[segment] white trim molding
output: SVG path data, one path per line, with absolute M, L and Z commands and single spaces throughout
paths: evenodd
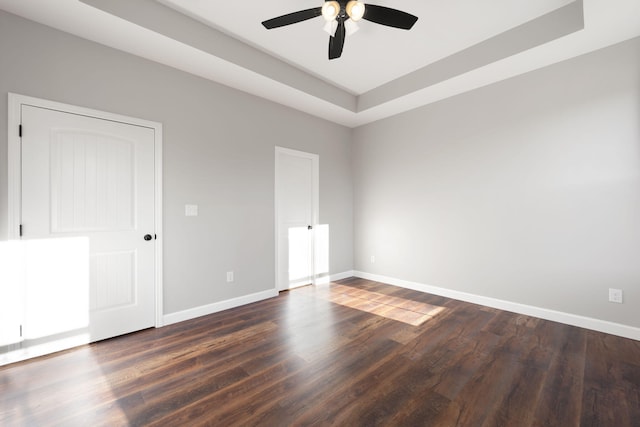
M 50 342 L 26 346 L 13 349 L 16 346 L 20 346 L 20 344 L 16 345 L 8 346 L 10 350 L 5 353 L 0 353 L 0 366 L 11 364 L 46 355 L 66 350 L 91 343 L 89 332 L 85 331 L 73 335 Z
M 320 285 L 328 284 L 329 283 L 355 276 L 353 270 L 345 272 L 327 275 L 320 276 L 316 277 L 315 284 Z
M 271 289 L 264 291 L 213 303 L 185 310 L 164 315 L 163 321 L 164 325 L 168 325 L 219 312 L 256 302 L 264 300 L 278 296 L 278 292 L 274 289 Z
M 275 289 L 268 290 L 259 292 L 230 299 L 169 314 L 163 316 L 163 325 L 168 325 L 223 311 L 234 308 L 279 296 L 279 291 Z M 326 276 L 326 283 L 327 283 L 355 276 L 353 271 L 349 271 Z
M 163 327 L 164 294 L 163 289 L 163 247 L 164 243 L 163 226 L 163 131 L 162 124 L 158 123 L 154 128 L 155 148 L 155 221 L 154 227 L 155 231 L 155 280 L 156 284 L 155 301 L 156 305 L 155 320 L 155 328 Z
M 358 271 L 354 271 L 352 275 L 356 277 L 379 282 L 413 290 L 445 297 L 507 311 L 570 325 L 640 341 L 640 328 L 593 318 L 578 315 L 494 298 L 428 285 L 396 278 Z
M 336 281 L 341 280 L 355 276 L 355 272 L 352 270 L 344 272 L 333 274 L 330 277 L 330 281 L 332 282 Z
M 223 311 L 234 308 L 279 296 L 279 291 L 275 289 L 268 290 L 259 292 L 230 299 L 181 311 L 164 315 L 163 320 L 163 325 L 168 325 Z M 326 281 L 317 284 L 327 283 L 351 277 L 354 277 L 354 271 L 348 271 L 327 276 L 325 276 Z
M 8 171 L 8 201 L 7 224 L 7 239 L 10 240 L 20 239 L 19 228 L 21 213 L 21 148 L 20 146 L 21 138 L 19 134 L 19 127 L 21 124 L 21 110 L 22 100 L 27 98 L 12 93 L 8 93 L 8 139 L 7 165 Z

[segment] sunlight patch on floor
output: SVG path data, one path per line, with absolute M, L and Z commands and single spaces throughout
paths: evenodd
M 414 326 L 418 326 L 445 310 L 445 308 L 425 303 L 358 288 L 336 284 L 332 284 L 328 286 L 316 286 L 314 290 L 314 296 L 322 298 L 334 303 L 394 320 L 409 324 Z

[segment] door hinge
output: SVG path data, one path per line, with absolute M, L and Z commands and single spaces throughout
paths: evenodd
M 23 335 L 23 327 L 21 324 L 19 328 L 20 337 L 24 336 Z
M 19 126 L 19 137 L 22 137 L 23 133 L 23 129 L 21 123 Z
M 19 226 L 19 236 L 22 237 L 23 235 L 23 226 L 21 223 Z

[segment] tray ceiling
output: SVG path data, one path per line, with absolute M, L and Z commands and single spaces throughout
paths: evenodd
M 368 2 L 405 11 L 420 17 L 413 30 L 404 31 L 361 20 L 358 33 L 347 36 L 343 57 L 332 61 L 327 60 L 328 35 L 322 30 L 322 17 L 268 31 L 259 23 L 269 18 L 323 4 L 315 0 L 279 0 L 268 2 L 251 2 L 195 0 L 42 0 L 0 0 L 1 9 L 99 43 L 138 55 L 347 126 L 354 127 L 620 42 L 640 35 L 640 0 L 485 0 L 377 0 Z

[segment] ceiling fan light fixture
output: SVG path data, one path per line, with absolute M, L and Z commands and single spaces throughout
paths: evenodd
M 340 11 L 340 4 L 336 1 L 326 1 L 322 7 L 322 15 L 326 21 L 331 21 L 335 20 L 338 15 Z
M 355 33 L 359 30 L 359 28 L 358 24 L 351 19 L 349 19 L 345 21 L 345 27 L 346 35 L 349 36 L 353 35 Z
M 359 1 L 352 0 L 347 3 L 346 8 L 346 12 L 351 19 L 355 22 L 363 18 L 365 11 L 365 4 Z
M 323 28 L 324 31 L 328 33 L 331 37 L 334 37 L 338 26 L 338 22 L 334 19 L 334 20 L 326 22 Z
M 342 54 L 346 37 L 358 31 L 357 21 L 364 19 L 380 25 L 407 30 L 411 29 L 418 19 L 418 17 L 397 9 L 371 4 L 365 4 L 357 0 L 326 0 L 322 6 L 301 10 L 276 17 L 262 22 L 263 26 L 269 30 L 313 19 L 322 15 L 325 21 L 324 30 L 331 35 L 329 42 L 328 56 L 329 60 L 340 58 Z

